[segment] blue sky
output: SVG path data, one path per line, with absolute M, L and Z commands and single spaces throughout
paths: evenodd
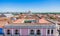
M 33 12 L 60 12 L 60 0 L 0 0 L 0 12 L 9 12 L 7 11 L 11 12 L 9 11 L 15 12 L 13 11 L 18 12 L 20 11 L 21 12 L 31 10 Z

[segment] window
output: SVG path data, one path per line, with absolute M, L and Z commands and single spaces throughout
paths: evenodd
M 18 34 L 18 30 L 16 28 L 15 33 L 16 34 Z
M 25 20 L 24 23 L 31 23 L 33 21 L 27 20 Z
M 48 30 L 47 33 L 50 34 L 50 30 Z
M 30 30 L 30 34 L 33 35 L 34 35 L 34 30 Z
M 7 30 L 7 34 L 10 34 L 10 30 Z
M 37 29 L 37 35 L 40 35 L 41 34 L 39 29 L 38 31 Z
M 37 21 L 36 20 L 32 20 L 32 22 L 36 23 Z
M 59 36 L 60 34 L 60 29 L 59 31 Z
M 60 36 L 60 30 L 58 30 L 59 34 Z
M 36 23 L 36 20 L 25 20 L 24 23 Z
M 51 34 L 53 34 L 53 30 L 51 30 Z

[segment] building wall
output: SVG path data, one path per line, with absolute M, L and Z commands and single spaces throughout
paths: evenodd
M 42 31 L 44 36 L 45 34 L 46 36 L 46 29 L 45 28 L 41 30 L 44 30 Z
M 52 36 L 57 34 L 55 34 L 56 32 L 57 31 L 55 26 L 53 25 L 41 25 L 39 26 L 5 26 L 4 31 L 5 35 L 8 35 L 6 33 L 7 29 L 10 29 L 12 34 L 14 35 L 15 29 L 19 30 L 19 34 L 22 35 L 30 35 L 30 30 L 32 30 L 33 29 L 36 36 L 36 31 L 39 29 L 41 32 L 41 36 Z M 48 28 L 50 30 L 50 34 L 47 33 Z M 53 34 L 51 34 L 51 30 L 53 29 Z
M 21 35 L 28 35 L 28 29 L 26 28 L 27 29 L 23 28 L 25 29 L 21 29 Z
M 55 29 L 53 29 L 54 33 L 53 31 L 54 34 L 51 34 L 51 31 L 50 34 L 47 34 L 47 31 L 48 29 L 43 28 L 38 30 L 42 31 L 41 32 L 41 36 L 43 35 L 46 36 L 54 36 L 55 34 Z M 28 28 L 24 29 L 26 28 L 22 29 L 18 29 L 20 33 L 20 35 L 29 35 L 30 34 L 30 30 L 33 30 L 31 29 L 26 29 Z M 16 29 L 10 29 L 12 34 L 14 35 L 15 30 L 14 32 L 14 30 Z M 6 33 L 7 29 L 4 29 L 5 36 L 6 35 L 8 35 Z M 39 29 L 33 29 L 35 32 L 34 33 L 36 34 L 36 31 Z M 50 29 L 49 29 L 50 31 L 52 30 Z M 12 30 L 13 30 L 13 31 L 12 32 Z

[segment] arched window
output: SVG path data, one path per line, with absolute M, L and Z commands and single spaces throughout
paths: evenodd
M 47 33 L 50 34 L 50 30 L 48 30 Z
M 39 35 L 41 34 L 40 30 L 37 30 L 36 34 Z
M 59 34 L 60 36 L 60 31 Z
M 53 34 L 53 30 L 51 30 L 51 34 Z
M 31 23 L 33 21 L 29 20 L 25 20 L 24 23 Z
M 34 35 L 34 30 L 30 30 L 30 34 L 33 35 Z
M 58 30 L 59 34 L 60 36 L 60 30 Z
M 19 34 L 17 28 L 15 31 L 15 34 Z
M 10 34 L 10 30 L 8 28 L 7 33 L 8 34 Z

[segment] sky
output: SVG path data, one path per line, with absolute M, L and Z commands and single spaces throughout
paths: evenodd
M 25 12 L 31 10 L 29 11 L 36 12 L 60 12 L 60 0 L 0 0 L 0 12 Z

